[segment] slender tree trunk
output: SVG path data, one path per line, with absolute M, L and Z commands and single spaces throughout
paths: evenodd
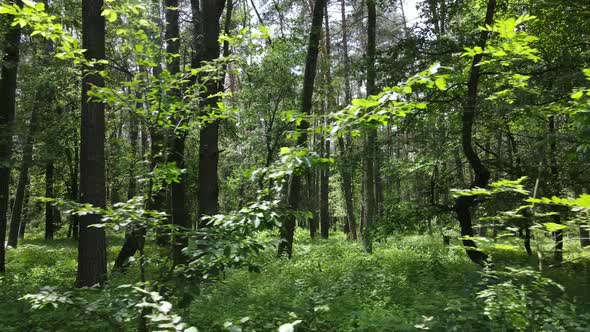
M 53 239 L 54 235 L 55 223 L 55 219 L 54 208 L 51 202 L 45 202 L 45 239 Z M 46 165 L 45 172 L 45 197 L 51 198 L 55 198 L 54 189 L 54 164 L 52 160 L 49 160 Z
M 79 166 L 79 150 L 76 146 L 74 149 L 74 157 L 72 165 L 72 169 L 70 171 L 70 184 L 71 186 L 70 191 L 71 199 L 74 201 L 79 201 L 80 197 L 79 196 L 79 172 L 78 174 Z M 77 215 L 73 215 L 70 217 L 70 221 L 72 224 L 72 237 L 75 241 L 79 239 L 79 218 Z
M 22 221 L 22 212 L 26 188 L 29 182 L 29 169 L 32 164 L 32 160 L 34 137 L 37 131 L 38 105 L 37 101 L 35 101 L 32 109 L 28 132 L 24 140 L 25 142 L 21 164 L 20 171 L 14 203 L 11 216 L 10 230 L 8 242 L 8 245 L 16 248 L 19 235 L 20 225 Z M 37 93 L 37 97 L 34 99 L 38 99 L 39 93 Z
M 560 195 L 561 187 L 559 177 L 559 170 L 557 162 L 557 130 L 554 116 L 550 116 L 548 120 L 550 147 L 550 154 L 549 158 L 550 162 L 550 169 L 553 185 L 554 194 L 559 197 Z M 554 251 L 554 259 L 557 264 L 561 264 L 563 260 L 563 246 L 564 234 L 563 230 L 559 230 L 554 233 L 555 246 Z M 561 224 L 560 206 L 553 209 L 554 214 L 552 217 L 554 223 Z
M 473 127 L 477 110 L 478 92 L 480 76 L 480 63 L 484 54 L 478 54 L 474 56 L 470 71 L 467 96 L 462 115 L 462 143 L 463 151 L 474 173 L 474 180 L 470 186 L 483 188 L 487 186 L 490 177 L 490 173 L 479 157 L 473 146 Z M 460 224 L 462 237 L 471 237 L 474 235 L 471 217 L 471 210 L 475 203 L 475 198 L 472 196 L 461 196 L 456 201 L 454 208 Z M 472 239 L 464 238 L 463 243 L 469 257 L 475 263 L 481 264 L 486 260 L 486 255 L 480 251 L 476 250 L 476 244 Z M 488 0 L 486 15 L 484 25 L 492 25 L 496 4 L 496 0 Z M 485 48 L 490 33 L 486 31 L 481 31 L 479 38 L 478 47 Z
M 317 62 L 322 29 L 322 21 L 326 0 L 316 0 L 313 11 L 312 22 L 308 45 L 304 75 L 302 99 L 302 114 L 308 116 L 311 114 L 313 93 L 315 81 Z M 296 222 L 295 216 L 291 215 L 284 220 L 280 230 L 281 242 L 278 248 L 278 255 L 283 256 L 292 257 L 293 240 Z M 300 208 L 301 183 L 302 183 L 301 175 L 293 175 L 290 182 L 288 193 L 288 200 L 289 208 L 294 211 Z M 300 134 L 297 139 L 297 146 L 301 147 L 306 145 L 307 141 L 307 131 L 309 124 L 305 119 L 296 127 Z
M 320 122 L 324 126 L 328 126 L 328 119 L 330 110 L 330 106 L 336 104 L 334 93 L 332 88 L 331 65 L 331 47 L 328 8 L 327 4 L 324 8 L 325 42 L 326 67 L 325 78 L 326 84 L 327 84 L 324 114 L 324 120 Z M 325 239 L 329 237 L 330 218 L 329 209 L 329 189 L 330 169 L 328 167 L 320 169 L 320 210 L 321 232 L 321 237 Z M 324 158 L 330 158 L 330 139 L 324 134 L 321 138 L 319 143 L 322 145 L 323 155 Z
M 104 208 L 106 207 L 105 158 L 105 104 L 89 99 L 88 93 L 92 86 L 101 87 L 105 85 L 102 78 L 95 70 L 102 70 L 101 66 L 95 66 L 92 71 L 89 67 L 84 69 L 82 88 L 81 144 L 80 149 L 80 196 L 81 202 Z M 92 225 L 101 223 L 100 215 L 85 215 L 80 218 L 80 223 L 78 253 L 78 266 L 76 287 L 90 287 L 96 285 L 102 285 L 106 282 L 107 272 L 106 239 L 104 227 L 89 227 Z M 87 50 L 84 55 L 88 59 L 105 59 L 105 19 L 101 14 L 104 0 L 82 0 L 82 47 Z
M 21 30 L 19 25 L 11 26 L 8 21 L 2 30 L 5 34 L 4 45 L 4 52 L 5 56 L 0 69 L 1 74 L 0 85 L 0 241 L 2 242 L 0 246 L 0 273 L 5 272 L 5 243 L 7 224 L 7 216 L 9 207 L 11 159 L 12 155 L 12 139 L 14 128 L 15 119 L 16 97 L 17 76 L 19 61 L 19 56 L 20 36 Z M 11 2 L 22 8 L 22 0 L 16 0 Z
M 29 182 L 29 170 L 32 164 L 33 147 L 38 128 L 39 109 L 45 104 L 51 105 L 53 98 L 53 88 L 46 82 L 42 82 L 37 88 L 33 102 L 28 131 L 24 139 L 24 145 L 19 177 L 11 219 L 11 224 L 8 244 L 16 248 L 20 229 L 24 230 L 24 224 L 21 228 L 21 224 L 27 221 L 22 219 L 22 213 L 26 188 Z M 51 41 L 45 41 L 44 53 L 41 62 L 41 66 L 48 66 L 53 45 Z M 47 9 L 48 4 L 47 0 L 43 1 Z
M 375 168 L 377 131 L 374 127 L 368 130 L 365 146 L 365 155 L 363 179 L 364 185 L 364 216 L 365 224 L 362 236 L 363 249 L 368 253 L 372 253 L 371 227 L 374 222 L 377 208 L 376 203 L 376 192 L 375 194 L 376 184 Z M 376 35 L 376 8 L 374 0 L 366 0 L 368 15 L 367 64 L 367 80 L 366 85 L 367 95 L 371 95 L 376 92 L 375 81 L 376 74 L 375 69 Z
M 18 237 L 20 241 L 24 240 L 24 237 L 26 229 L 26 224 L 27 224 L 30 212 L 29 209 L 29 205 L 30 191 L 28 187 L 24 189 L 26 190 L 25 191 L 23 203 L 23 214 L 22 212 L 23 217 L 19 225 L 19 233 Z
M 338 136 L 338 142 L 342 163 L 340 171 L 341 173 L 341 184 L 344 195 L 348 227 L 349 231 L 348 235 L 350 239 L 355 240 L 357 239 L 357 229 L 354 210 L 352 184 L 353 164 L 350 160 L 349 151 L 351 147 L 350 145 L 347 149 L 344 137 Z M 350 62 L 348 54 L 348 37 L 346 11 L 346 0 L 341 0 L 341 21 L 344 70 L 344 86 L 345 98 L 344 103 L 349 104 L 352 100 L 350 76 Z

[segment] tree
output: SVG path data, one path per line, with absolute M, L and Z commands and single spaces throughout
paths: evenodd
M 94 87 L 104 87 L 104 80 L 97 71 L 102 69 L 101 64 L 95 64 L 93 69 L 87 66 L 83 68 L 82 95 L 82 109 L 80 139 L 80 200 L 84 203 L 89 203 L 97 207 L 106 208 L 105 157 L 105 107 L 104 103 L 89 98 L 89 91 Z M 80 217 L 80 223 L 78 251 L 78 267 L 76 283 L 76 287 L 90 287 L 96 285 L 103 285 L 107 277 L 106 241 L 104 228 L 91 226 L 101 223 L 99 215 L 85 215 Z M 105 19 L 101 14 L 104 0 L 82 0 L 82 47 L 86 50 L 85 57 L 88 61 L 105 59 Z
M 348 144 L 346 144 L 345 139 L 342 135 L 338 135 L 338 146 L 340 150 L 341 164 L 340 168 L 341 178 L 341 185 L 344 195 L 349 234 L 349 238 L 353 240 L 357 240 L 357 231 L 353 201 L 353 181 L 352 177 L 353 169 L 353 164 L 350 159 L 351 140 L 348 135 Z M 344 104 L 348 104 L 352 101 L 350 75 L 350 61 L 348 53 L 348 40 L 346 10 L 345 0 L 341 0 L 341 18 L 342 40 L 343 65 L 344 69 Z
M 202 126 L 199 135 L 199 158 L 198 181 L 198 214 L 199 218 L 205 215 L 213 215 L 219 211 L 219 195 L 218 172 L 219 148 L 219 120 L 213 119 Z M 220 32 L 220 20 L 225 4 L 225 0 L 202 0 L 200 10 L 198 14 L 198 20 L 192 20 L 201 24 L 194 29 L 202 32 L 202 54 L 196 54 L 193 60 L 193 68 L 200 66 L 201 61 L 212 61 L 220 56 L 220 46 L 218 40 Z M 206 82 L 206 93 L 202 97 L 201 112 L 204 116 L 213 114 L 219 100 L 217 94 L 221 90 L 217 81 Z M 199 226 L 206 226 L 202 222 Z M 193 16 L 195 12 L 193 5 Z M 197 0 L 192 0 L 193 4 Z
M 470 187 L 485 188 L 488 184 L 490 177 L 490 173 L 475 150 L 473 144 L 473 127 L 477 111 L 478 91 L 481 74 L 480 65 L 483 57 L 482 53 L 474 55 L 471 66 L 467 86 L 468 87 L 465 103 L 462 110 L 462 132 L 461 139 L 463 151 L 474 174 L 474 180 Z M 471 218 L 471 209 L 475 203 L 475 196 L 460 196 L 456 201 L 454 208 L 461 227 L 461 235 L 464 237 L 470 237 L 474 236 Z M 467 252 L 469 258 L 476 263 L 482 264 L 486 257 L 484 253 L 476 250 L 476 244 L 472 239 L 466 238 L 462 240 Z M 487 5 L 486 14 L 484 25 L 492 25 L 494 14 L 496 6 L 496 0 L 489 0 Z M 479 37 L 478 46 L 484 49 L 489 37 L 489 32 L 485 30 L 481 30 Z
M 321 39 L 323 13 L 327 2 L 324 0 L 316 0 L 314 3 L 311 28 L 308 43 L 306 60 L 305 65 L 301 109 L 301 113 L 306 116 L 311 115 L 313 93 L 315 81 L 320 39 Z M 283 221 L 280 231 L 281 242 L 278 248 L 278 255 L 281 256 L 285 255 L 290 258 L 292 257 L 293 240 L 296 222 L 295 216 L 291 214 Z M 302 176 L 295 173 L 290 180 L 288 192 L 288 202 L 289 208 L 293 211 L 297 210 L 300 206 Z M 297 127 L 299 134 L 296 143 L 298 147 L 303 147 L 307 142 L 307 131 L 309 127 L 309 123 L 304 119 Z
M 7 221 L 7 215 L 9 206 L 11 161 L 12 151 L 12 139 L 15 119 L 17 76 L 20 57 L 19 50 L 21 29 L 19 25 L 11 26 L 10 22 L 4 20 L 2 25 L 5 32 L 5 47 L 2 54 L 4 58 L 0 69 L 1 73 L 0 77 L 0 242 L 0 272 L 5 272 L 5 246 L 4 242 L 6 237 Z M 22 1 L 16 0 L 11 2 L 22 8 Z
M 376 192 L 376 158 L 377 128 L 370 128 L 367 134 L 367 138 L 365 144 L 365 156 L 363 177 L 364 191 L 364 217 L 365 223 L 362 231 L 363 249 L 368 253 L 372 252 L 371 228 L 374 222 L 377 207 Z M 376 8 L 374 0 L 367 0 L 368 19 L 367 58 L 367 80 L 366 85 L 367 95 L 376 94 L 375 79 L 376 74 L 375 69 L 376 38 Z

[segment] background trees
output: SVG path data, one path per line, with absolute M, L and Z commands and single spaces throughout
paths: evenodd
M 72 258 L 79 264 L 76 286 L 104 286 L 88 305 L 89 293 L 79 289 L 70 302 L 113 320 L 111 326 L 153 328 L 160 317 L 182 331 L 190 329 L 171 315 L 171 306 L 187 313 L 210 305 L 225 307 L 232 304 L 216 302 L 217 280 L 227 277 L 231 286 L 258 300 L 264 297 L 249 273 L 269 265 L 264 278 L 298 316 L 278 319 L 260 313 L 277 311 L 261 306 L 253 322 L 239 320 L 253 313 L 235 307 L 227 325 L 269 329 L 279 322 L 309 330 L 329 329 L 335 316 L 341 329 L 378 330 L 385 325 L 447 329 L 494 329 L 492 322 L 518 316 L 503 328 L 535 330 L 532 309 L 558 329 L 568 325 L 556 316 L 573 317 L 566 307 L 585 311 L 585 302 L 571 307 L 565 294 L 555 316 L 534 306 L 551 301 L 553 281 L 563 282 L 570 294 L 580 290 L 573 284 L 586 277 L 587 214 L 588 122 L 588 7 L 584 4 L 561 1 L 430 0 L 417 2 L 418 18 L 411 17 L 407 1 L 208 1 L 157 1 L 123 0 L 101 2 L 58 0 L 44 3 L 1 1 L 2 37 L 0 139 L 0 236 L 10 219 L 9 278 L 33 271 L 26 258 L 32 244 L 61 250 L 65 260 L 50 261 L 60 266 L 31 283 L 35 287 L 59 274 L 62 285 L 73 284 Z M 394 300 L 397 286 L 433 292 Z M 115 288 L 128 283 L 125 300 L 105 300 Z M 13 299 L 38 290 L 7 285 Z M 481 277 L 467 259 L 485 266 L 489 257 L 499 265 L 486 267 Z M 59 292 L 46 289 L 43 296 L 27 298 L 37 304 Z M 78 260 L 68 256 L 72 245 L 80 247 Z M 118 253 L 110 276 L 110 249 Z M 222 328 L 219 322 L 206 322 L 205 329 Z M 506 308 L 528 308 L 519 313 L 505 313 Z M 290 285 L 295 295 L 280 289 L 279 284 Z M 379 316 L 398 318 L 379 325 Z M 293 261 L 269 257 L 275 251 Z M 401 307 L 409 307 L 407 316 L 393 311 Z M 465 294 L 452 287 L 468 283 Z M 132 304 L 113 315 L 123 302 Z M 430 310 L 444 302 L 445 310 Z M 337 312 L 334 302 L 348 309 Z M 354 294 L 377 294 L 359 299 Z

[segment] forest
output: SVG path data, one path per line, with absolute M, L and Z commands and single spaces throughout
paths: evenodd
M 0 0 L 0 239 L 0 331 L 139 331 L 143 332 L 204 331 L 590 331 L 590 0 Z

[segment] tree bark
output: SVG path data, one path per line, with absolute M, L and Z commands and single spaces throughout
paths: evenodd
M 55 213 L 54 206 L 49 202 L 45 202 L 45 234 L 44 238 L 47 240 L 49 239 L 53 239 L 54 235 L 55 225 Z M 52 160 L 48 160 L 46 165 L 45 172 L 45 197 L 51 198 L 55 198 L 54 189 L 54 164 Z
M 19 225 L 19 231 L 18 237 L 21 242 L 24 238 L 27 223 L 29 216 L 29 204 L 28 206 L 30 195 L 30 191 L 28 187 L 26 187 L 23 202 L 23 211 L 22 213 L 23 217 Z
M 480 63 L 484 54 L 476 54 L 473 59 L 469 75 L 467 97 L 463 108 L 462 117 L 462 145 L 464 153 L 474 174 L 474 179 L 470 187 L 478 187 L 483 188 L 487 186 L 490 177 L 490 173 L 479 157 L 473 146 L 473 126 L 477 109 L 478 93 L 480 74 Z M 475 242 L 468 238 L 474 236 L 471 217 L 471 210 L 475 205 L 475 196 L 461 196 L 456 201 L 454 207 L 461 229 L 461 234 L 464 238 L 463 243 L 469 257 L 472 261 L 479 264 L 483 264 L 487 257 L 485 254 L 478 250 Z M 489 0 L 487 6 L 486 15 L 484 25 L 492 25 L 496 4 L 496 0 Z M 489 36 L 489 32 L 481 30 L 478 45 L 484 50 Z
M 326 0 L 316 0 L 313 11 L 312 22 L 307 51 L 303 85 L 301 113 L 306 116 L 311 115 L 313 93 L 315 81 L 318 55 L 322 29 L 322 21 Z M 281 241 L 278 248 L 278 255 L 283 256 L 292 257 L 293 240 L 296 222 L 295 216 L 289 215 L 284 220 L 280 230 Z M 288 193 L 288 202 L 289 208 L 293 211 L 297 210 L 300 204 L 301 186 L 302 180 L 301 175 L 293 175 L 290 182 Z M 310 124 L 304 119 L 297 127 L 299 134 L 297 141 L 297 146 L 302 147 L 307 143 L 307 130 Z
M 555 120 L 555 116 L 550 116 L 548 120 L 550 147 L 550 154 L 549 158 L 550 162 L 550 169 L 553 185 L 554 194 L 558 197 L 560 196 L 561 187 L 559 179 L 559 170 L 557 162 L 557 132 Z M 554 259 L 557 264 L 561 264 L 563 260 L 563 240 L 564 234 L 563 230 L 559 230 L 554 233 L 555 248 L 554 246 Z M 555 207 L 552 212 L 556 213 L 552 217 L 554 223 L 561 224 L 560 207 Z
M 341 134 L 338 138 L 338 142 L 342 163 L 340 168 L 342 193 L 344 193 L 345 204 L 348 226 L 348 238 L 352 240 L 357 240 L 357 228 L 355 218 L 353 199 L 353 193 L 352 184 L 353 164 L 350 160 L 350 147 L 347 148 L 344 137 Z M 350 62 L 348 54 L 348 39 L 346 19 L 346 7 L 345 0 L 341 0 L 341 19 L 343 54 L 344 70 L 344 84 L 345 98 L 344 102 L 346 105 L 350 103 L 352 99 L 350 77 Z
M 7 217 L 9 205 L 11 160 L 12 154 L 12 139 L 14 128 L 16 104 L 16 95 L 17 77 L 19 61 L 19 51 L 21 30 L 19 25 L 12 26 L 8 21 L 2 30 L 5 33 L 4 48 L 3 52 L 5 56 L 0 69 L 1 74 L 0 85 L 0 241 L 2 242 L 0 246 L 0 273 L 5 272 L 5 243 L 7 224 Z M 16 0 L 11 2 L 22 8 L 22 0 Z
M 102 77 L 94 70 L 101 70 L 102 66 L 98 65 L 92 69 L 85 67 L 83 71 L 82 92 L 82 102 L 80 156 L 80 200 L 84 203 L 89 203 L 97 207 L 106 208 L 105 157 L 105 105 L 101 102 L 90 100 L 88 93 L 92 86 L 101 87 L 105 85 Z M 85 215 L 80 218 L 80 223 L 78 251 L 78 266 L 76 287 L 90 287 L 96 285 L 102 285 L 106 282 L 107 272 L 106 239 L 104 227 L 89 227 L 92 225 L 101 223 L 100 215 Z M 82 45 L 85 50 L 85 59 L 105 59 L 105 20 L 101 13 L 104 0 L 82 0 Z
M 365 223 L 362 234 L 362 242 L 364 251 L 368 253 L 372 253 L 371 226 L 374 222 L 376 212 L 376 177 L 375 170 L 376 148 L 377 130 L 371 127 L 368 131 L 364 149 L 365 155 L 363 178 L 364 188 L 364 219 Z M 366 3 L 368 12 L 367 49 L 366 55 L 367 69 L 366 85 L 367 95 L 371 95 L 376 92 L 375 81 L 376 74 L 375 69 L 376 35 L 376 8 L 374 0 L 367 0 Z
M 328 10 L 327 5 L 324 8 L 325 42 L 326 67 L 325 78 L 327 86 L 326 93 L 326 106 L 324 109 L 324 121 L 322 121 L 323 126 L 327 126 L 328 124 L 327 120 L 330 112 L 330 105 L 334 105 L 336 103 L 333 92 L 331 87 L 332 83 L 331 70 L 331 48 L 329 22 Z M 330 219 L 329 208 L 329 188 L 330 170 L 328 166 L 320 170 L 320 225 L 321 237 L 326 240 L 329 236 Z M 322 157 L 326 158 L 330 158 L 330 139 L 324 133 L 319 142 L 322 146 L 323 153 Z
M 218 200 L 219 192 L 218 180 L 219 140 L 219 121 L 215 119 L 207 122 L 201 129 L 199 137 L 199 162 L 198 185 L 198 211 L 199 221 L 202 216 L 215 214 L 219 212 L 219 204 Z M 218 40 L 220 32 L 220 18 L 225 5 L 225 0 L 202 0 L 201 3 L 200 19 L 202 35 L 202 42 L 203 50 L 200 59 L 196 59 L 199 67 L 201 61 L 211 61 L 219 57 L 220 51 L 220 46 Z M 202 96 L 204 100 L 202 104 L 202 115 L 210 115 L 212 110 L 216 109 L 220 97 L 211 97 L 219 92 L 220 87 L 218 82 L 210 82 L 206 84 L 207 90 L 206 95 Z M 201 227 L 207 226 L 203 221 L 198 224 Z
M 35 100 L 31 113 L 31 115 L 28 132 L 24 140 L 25 142 L 23 149 L 23 153 L 15 198 L 14 205 L 12 211 L 9 236 L 8 241 L 8 245 L 16 248 L 19 236 L 19 232 L 21 227 L 22 217 L 22 212 L 24 201 L 26 188 L 29 182 L 29 169 L 32 164 L 32 159 L 34 138 L 37 130 L 38 112 L 39 103 Z M 37 97 L 34 98 L 38 100 L 39 93 L 37 93 Z

